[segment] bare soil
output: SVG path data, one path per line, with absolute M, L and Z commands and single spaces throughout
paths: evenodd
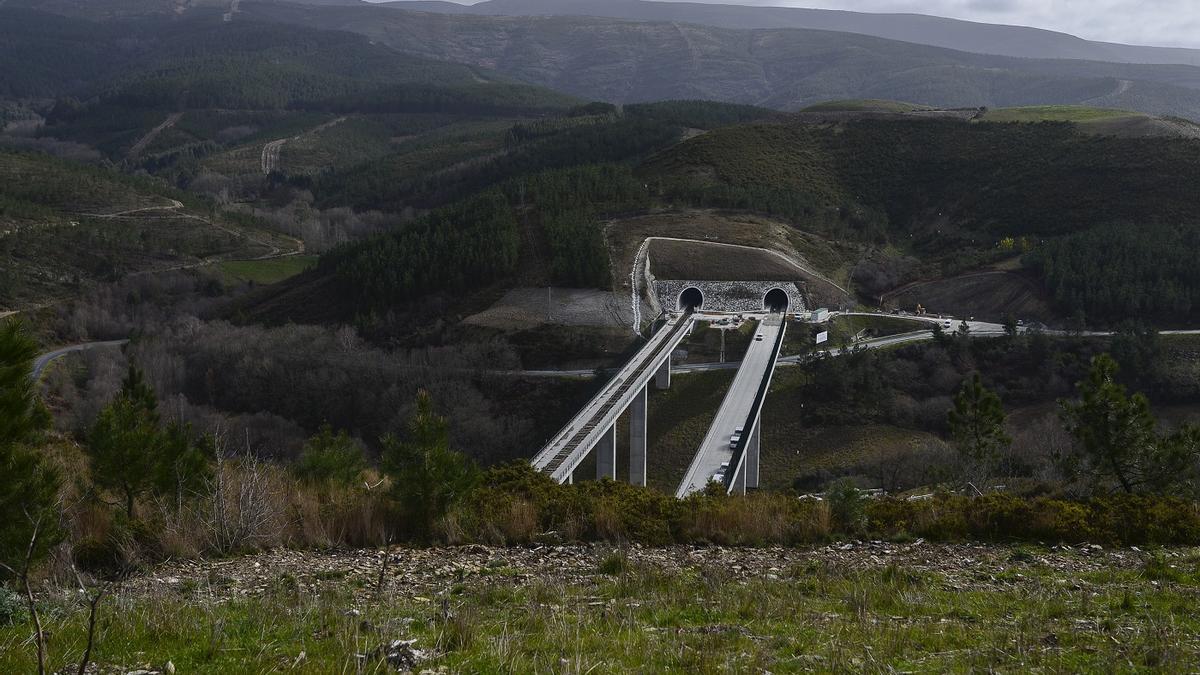
M 627 296 L 604 290 L 554 288 L 549 290 L 543 288 L 517 288 L 508 292 L 496 303 L 484 311 L 468 317 L 464 323 L 504 330 L 518 330 L 531 329 L 546 324 L 551 324 L 582 327 L 633 327 L 632 310 Z
M 657 279 L 707 280 L 712 281 L 806 281 L 805 276 L 794 266 L 767 251 L 698 242 L 656 240 L 651 243 L 649 252 L 651 271 Z
M 959 316 L 973 316 L 980 320 L 1001 321 L 1010 313 L 1017 318 L 1051 323 L 1058 317 L 1052 309 L 1048 294 L 1037 282 L 1020 273 L 1005 271 L 986 271 L 951 278 L 912 284 L 890 292 L 884 296 L 885 307 L 912 310 L 920 303 L 931 313 Z

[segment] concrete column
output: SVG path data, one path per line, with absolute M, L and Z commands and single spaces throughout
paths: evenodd
M 632 485 L 647 486 L 647 406 L 648 386 L 643 386 L 635 396 L 630 406 L 630 446 L 629 451 L 630 467 L 629 480 Z
M 731 467 L 735 472 L 735 476 L 731 488 L 730 494 L 739 495 L 745 495 L 747 482 L 746 478 L 747 472 L 747 463 L 743 460 L 741 470 L 736 470 L 736 467 Z
M 662 390 L 670 389 L 671 379 L 671 361 L 669 353 L 659 368 L 656 373 L 655 384 L 657 389 Z
M 761 430 L 761 413 L 755 423 L 754 429 L 748 442 L 746 448 L 745 470 L 746 476 L 746 488 L 751 490 L 758 489 L 759 485 L 760 446 Z
M 616 440 L 615 436 L 616 426 L 614 422 L 602 435 L 595 447 L 597 474 L 597 481 L 605 477 L 616 480 Z

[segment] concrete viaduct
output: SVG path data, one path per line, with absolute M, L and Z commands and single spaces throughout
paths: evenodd
M 573 474 L 578 465 L 594 450 L 596 454 L 597 478 L 616 479 L 616 422 L 627 411 L 631 413 L 630 482 L 643 487 L 646 483 L 647 399 L 649 382 L 653 378 L 658 389 L 670 388 L 671 354 L 691 330 L 695 319 L 691 311 L 669 315 L 665 323 L 606 386 L 587 403 L 577 415 L 561 429 L 532 460 L 532 465 L 560 483 L 573 481 Z
M 595 452 L 596 479 L 616 478 L 616 425 L 622 414 L 630 413 L 630 483 L 646 486 L 647 400 L 649 383 L 653 379 L 660 390 L 670 387 L 671 355 L 689 333 L 697 320 L 718 320 L 722 315 L 708 312 L 752 314 L 759 318 L 756 334 L 722 404 L 676 493 L 681 497 L 704 488 L 711 481 L 722 482 L 728 492 L 742 494 L 758 486 L 762 410 L 786 332 L 785 311 L 804 311 L 804 300 L 794 282 L 728 282 L 672 281 L 655 283 L 655 293 L 667 316 L 665 323 L 624 366 L 532 459 L 533 466 L 561 483 L 573 482 L 575 470 L 591 452 Z

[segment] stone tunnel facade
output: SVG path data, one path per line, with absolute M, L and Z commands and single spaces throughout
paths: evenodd
M 700 310 L 742 313 L 761 312 L 766 309 L 766 295 L 777 288 L 787 296 L 787 312 L 802 311 L 806 309 L 805 299 L 799 285 L 793 281 L 778 282 L 764 281 L 709 281 L 659 280 L 654 282 L 655 296 L 662 310 L 673 311 L 680 309 L 681 296 L 690 289 L 698 290 L 703 299 Z

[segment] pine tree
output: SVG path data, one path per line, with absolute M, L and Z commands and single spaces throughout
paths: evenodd
M 1156 422 L 1150 411 L 1148 398 L 1139 393 L 1129 397 L 1124 386 L 1115 381 L 1120 367 L 1109 354 L 1101 354 L 1093 359 L 1088 378 L 1077 385 L 1081 400 L 1077 403 L 1061 402 L 1061 414 L 1069 432 L 1077 439 L 1096 476 L 1113 478 L 1124 491 L 1131 493 L 1145 484 L 1155 465 L 1154 459 L 1158 445 L 1155 433 Z
M 448 421 L 434 412 L 432 398 L 426 390 L 418 392 L 416 410 L 410 421 L 407 441 L 401 441 L 391 435 L 383 439 L 383 468 L 392 480 L 393 494 L 404 511 L 415 534 L 422 536 L 428 535 L 436 520 L 446 514 L 452 506 L 466 496 L 478 481 L 479 473 L 474 463 L 464 455 L 450 448 Z
M 334 433 L 331 425 L 325 423 L 317 433 L 306 442 L 294 470 L 301 479 L 322 487 L 328 487 L 332 485 L 349 486 L 357 482 L 361 474 L 367 467 L 362 449 L 346 431 Z
M 29 447 L 49 425 L 50 417 L 37 399 L 31 374 L 37 347 L 15 320 L 0 324 L 0 563 L 14 570 L 22 569 L 35 526 L 37 537 L 30 562 L 35 563 L 44 557 L 52 546 L 61 541 L 63 534 L 54 510 L 62 480 L 59 471 L 44 460 L 41 454 Z
M 979 373 L 975 373 L 972 377 L 964 382 L 954 400 L 953 408 L 947 413 L 947 419 L 958 450 L 965 460 L 988 473 L 995 469 L 1003 452 L 1011 445 L 1011 439 L 1004 430 L 1006 418 L 999 396 L 983 386 Z

